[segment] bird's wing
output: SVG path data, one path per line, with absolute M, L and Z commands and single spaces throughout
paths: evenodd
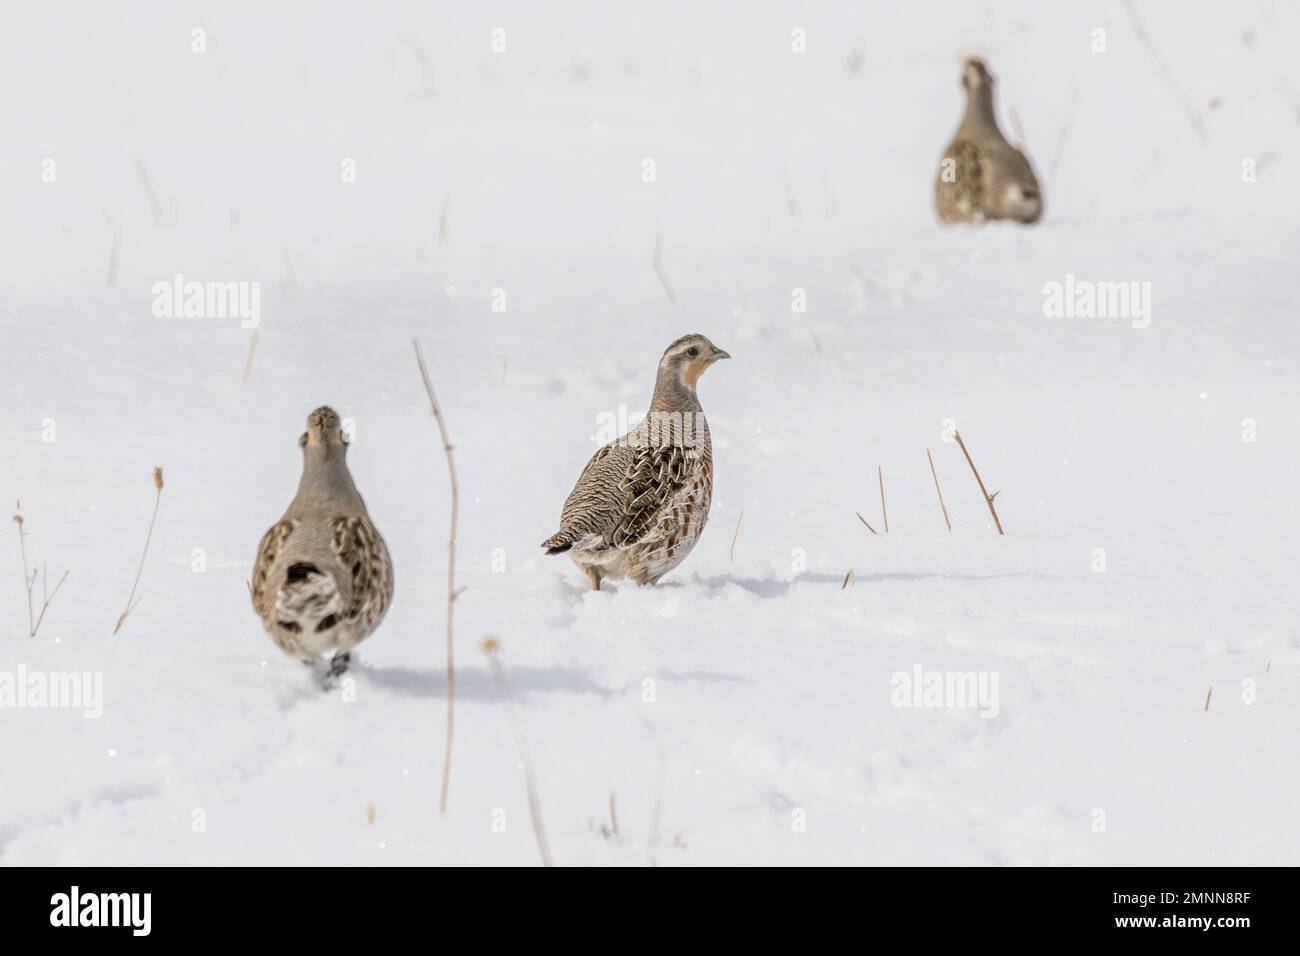
M 354 619 L 374 608 L 381 614 L 387 609 L 393 586 L 391 559 L 381 535 L 366 515 L 348 515 L 332 520 L 330 546 L 339 564 L 339 574 L 347 601 L 343 615 L 345 619 Z
M 263 619 L 268 619 L 274 609 L 276 597 L 275 590 L 270 586 L 275 568 L 295 527 L 294 520 L 284 519 L 271 527 L 263 536 L 260 542 L 252 576 L 251 589 L 254 608 Z
M 661 510 L 685 485 L 695 452 L 679 442 L 660 443 L 647 440 L 644 432 L 635 432 L 599 448 L 587 464 L 564 505 L 560 530 L 542 545 L 554 553 L 595 534 L 603 547 L 624 547 L 639 540 L 651 529 Z
M 636 448 L 631 462 L 617 486 L 617 492 L 621 499 L 621 516 L 610 537 L 611 543 L 618 548 L 639 541 L 650 532 L 665 505 L 674 499 L 687 482 L 695 459 L 688 449 L 677 442 Z
M 971 140 L 959 140 L 952 145 L 951 156 L 955 163 L 955 181 L 952 185 L 958 207 L 972 212 L 978 211 L 981 207 L 986 186 L 987 154 L 980 146 Z
M 617 493 L 618 482 L 625 473 L 632 459 L 632 450 L 622 438 L 599 448 L 587 463 L 566 500 L 562 510 L 559 530 L 541 545 L 550 553 L 559 553 L 567 550 L 579 541 L 592 535 L 606 537 L 609 531 L 617 525 L 621 514 L 621 501 Z

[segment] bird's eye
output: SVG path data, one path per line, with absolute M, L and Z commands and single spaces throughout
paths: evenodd
M 693 346 L 687 350 L 687 355 L 692 358 L 698 357 L 699 353 L 698 347 Z

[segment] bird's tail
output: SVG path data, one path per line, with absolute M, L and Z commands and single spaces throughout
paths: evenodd
M 571 549 L 575 542 L 575 536 L 572 532 L 562 529 L 542 543 L 542 547 L 548 555 L 553 555 L 563 553 Z
M 284 581 L 277 593 L 275 613 L 278 625 L 295 634 L 306 634 L 326 632 L 337 625 L 345 605 L 344 599 L 333 576 L 323 572 L 314 564 L 296 563 L 287 569 Z

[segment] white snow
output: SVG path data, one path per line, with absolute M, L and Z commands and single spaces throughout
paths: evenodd
M 68 578 L 31 639 L 15 528 L 0 534 L 0 674 L 102 674 L 102 717 L 59 708 L 0 709 L 0 864 L 536 864 L 519 755 L 479 642 L 499 637 L 557 863 L 644 865 L 658 810 L 658 864 L 1295 864 L 1300 670 L 1296 617 L 1297 207 L 1300 12 L 1288 5 L 1139 4 L 1145 27 L 1204 135 L 1135 37 L 1124 6 L 1045 10 L 1042 4 L 636 5 L 514 3 L 215 8 L 21 8 L 0 35 L 0 181 L 5 219 L 0 305 L 0 502 L 22 504 L 28 559 Z M 619 583 L 592 594 L 570 561 L 540 554 L 603 417 L 644 408 L 662 347 L 696 330 L 733 353 L 700 383 L 717 453 L 710 528 L 687 562 L 654 589 Z M 395 606 L 354 667 L 354 700 L 323 691 L 261 631 L 245 589 L 258 540 L 294 494 L 305 414 L 326 401 L 356 423 L 351 468 L 396 561 Z M 1015 107 L 1048 198 L 1040 227 L 940 230 L 930 209 L 931 177 L 960 110 L 957 64 L 979 51 L 998 75 L 1004 128 Z M 456 445 L 461 487 L 456 735 L 449 810 L 437 810 L 444 727 L 443 625 L 449 497 L 445 464 L 410 348 L 421 336 Z M 261 282 L 261 322 L 250 381 L 241 381 L 250 335 L 237 318 L 154 318 L 152 286 L 174 277 Z M 1044 317 L 1044 285 L 1071 275 L 1090 282 L 1150 282 L 1152 321 Z M 895 673 L 996 674 L 997 713 L 894 706 Z M 135 609 L 115 637 L 153 506 L 152 467 L 167 479 Z M 1007 530 L 999 537 L 946 421 L 960 428 Z M 945 529 L 924 452 L 932 451 L 954 528 Z M 109 287 L 109 216 L 122 230 L 116 283 Z M 650 267 L 659 231 L 675 305 Z M 155 224 L 134 159 L 142 162 L 167 221 Z M 875 468 L 884 469 L 890 533 L 883 533 Z M 600 836 L 615 792 L 621 838 Z

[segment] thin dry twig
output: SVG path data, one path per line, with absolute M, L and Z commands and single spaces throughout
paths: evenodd
M 849 568 L 845 575 L 842 583 L 841 590 L 846 589 L 852 578 L 854 573 L 853 568 Z
M 1149 35 L 1143 25 L 1131 0 L 1122 0 L 1132 22 L 1135 34 L 1170 89 L 1183 107 L 1190 125 L 1201 140 L 1206 140 L 1203 118 L 1179 86 L 1168 69 L 1155 50 Z
M 444 417 L 432 384 L 418 338 L 412 340 L 422 381 L 431 405 L 431 410 L 439 429 L 447 462 L 450 480 L 451 510 L 448 552 L 448 574 L 446 616 L 446 649 L 447 719 L 444 756 L 439 805 L 439 813 L 445 813 L 448 800 L 454 726 L 455 680 L 454 657 L 454 607 L 459 595 L 455 582 L 457 532 L 458 522 L 458 481 L 454 457 L 454 451 Z
M 883 483 L 883 472 L 881 466 L 878 466 L 878 476 L 882 508 L 883 526 L 886 533 L 889 532 L 885 494 Z
M 134 609 L 142 598 L 137 599 L 135 595 L 146 558 L 160 504 L 161 492 L 164 486 L 162 468 L 157 466 L 153 469 L 153 481 L 156 491 L 155 503 L 150 522 L 142 555 L 132 587 L 124 610 L 118 619 L 112 633 L 117 634 L 129 615 Z
M 657 867 L 656 851 L 660 838 L 663 796 L 666 777 L 666 759 L 661 746 L 658 751 L 658 768 L 655 799 L 653 803 L 650 830 L 647 846 L 649 867 Z
M 927 447 L 927 455 L 935 485 L 945 522 L 950 532 L 952 528 L 942 494 L 932 456 L 929 449 Z
M 611 792 L 609 796 L 610 832 L 614 838 L 618 838 L 620 834 L 616 806 L 616 797 L 614 792 Z
M 875 529 L 871 526 L 861 514 L 857 512 L 854 513 L 864 526 L 874 535 L 878 534 Z
M 23 529 L 24 520 L 20 514 L 15 514 L 12 519 L 17 526 L 20 544 L 20 550 L 22 558 L 23 574 L 27 603 L 27 608 L 29 623 L 29 636 L 34 636 L 32 591 L 34 578 L 29 572 L 27 559 L 25 551 L 25 533 Z
M 504 699 L 511 731 L 523 767 L 533 830 L 544 866 L 553 867 L 554 863 L 546 836 L 532 763 L 524 736 L 517 717 L 515 705 L 499 655 L 500 643 L 497 639 L 490 637 L 483 641 L 481 646 Z
M 41 609 L 32 628 L 30 636 L 35 637 L 50 604 L 70 572 L 66 570 L 56 585 L 54 591 L 45 594 L 48 578 L 48 572 L 43 567 L 42 576 L 43 599 Z
M 282 241 L 281 248 L 282 267 L 281 286 L 282 291 L 287 292 L 292 291 L 295 286 L 295 279 L 292 259 L 289 247 L 287 241 Z
M 133 161 L 134 169 L 146 192 L 150 207 L 151 214 L 155 224 L 164 224 L 166 217 L 162 205 L 151 181 L 147 168 L 142 160 L 136 156 Z
M 12 518 L 18 530 L 27 604 L 30 637 L 35 637 L 51 602 L 70 572 L 65 571 L 52 592 L 48 590 L 48 565 L 44 561 L 40 570 L 30 572 L 25 547 L 24 517 L 16 513 Z M 40 577 L 42 585 L 42 598 L 41 609 L 34 617 L 33 594 L 36 577 Z
M 729 551 L 731 563 L 734 563 L 734 550 L 743 517 L 744 511 L 742 509 L 739 515 L 735 530 L 731 542 Z
M 253 362 L 258 339 L 258 331 L 254 329 L 251 335 L 242 377 L 242 382 L 246 384 L 250 379 Z
M 1213 688 L 1211 684 L 1207 692 L 1204 707 L 1204 712 L 1209 712 L 1210 706 Z
M 410 33 L 402 33 L 401 40 L 411 52 L 416 61 L 422 76 L 422 86 L 420 96 L 431 97 L 435 95 L 432 63 L 427 52 Z
M 1023 152 L 1025 151 L 1025 139 L 1023 127 L 1018 112 L 1014 106 L 1009 108 L 1009 115 L 1015 139 L 1015 144 L 1016 148 Z
M 782 174 L 781 178 L 785 196 L 788 215 L 794 219 L 799 219 L 801 214 L 800 204 L 794 191 L 788 175 Z
M 655 272 L 661 282 L 670 301 L 675 304 L 676 296 L 672 286 L 667 277 L 662 264 L 663 242 L 662 231 L 657 231 L 656 236 L 656 242 L 654 255 L 652 263 Z
M 987 490 L 959 433 L 954 431 L 954 437 L 962 451 L 976 479 L 982 494 L 985 499 L 996 526 L 999 535 L 1004 534 L 999 518 L 994 505 L 994 500 L 999 492 L 994 492 L 991 496 Z

